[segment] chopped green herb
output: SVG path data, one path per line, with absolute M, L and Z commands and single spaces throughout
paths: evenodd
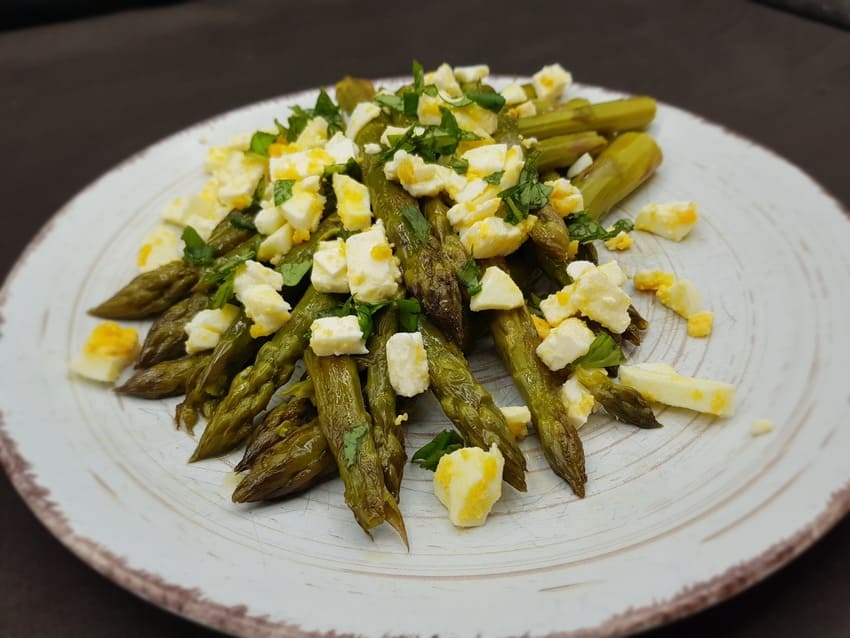
M 321 116 L 328 122 L 327 134 L 330 138 L 334 133 L 343 131 L 344 122 L 339 108 L 333 101 L 324 89 L 322 89 L 317 99 L 313 112 L 313 116 Z
M 602 331 L 597 334 L 588 351 L 588 352 L 573 363 L 573 366 L 586 369 L 597 368 L 605 368 L 622 364 L 626 361 L 624 354 L 620 348 L 609 333 Z
M 465 175 L 468 170 L 469 164 L 468 160 L 462 158 L 458 158 L 453 156 L 449 161 L 449 165 L 454 171 L 460 175 Z
M 412 64 L 412 73 L 414 80 L 414 90 L 421 91 L 424 86 L 424 69 L 422 65 L 415 59 Z
M 543 314 L 540 308 L 540 304 L 541 300 L 539 296 L 534 293 L 530 293 L 526 301 L 526 305 L 530 313 L 534 315 L 539 317 L 543 317 Z
M 466 98 L 482 107 L 495 113 L 498 113 L 505 106 L 505 98 L 496 92 L 471 91 L 466 93 Z
M 403 114 L 409 117 L 416 117 L 418 112 L 419 94 L 420 93 L 409 91 L 402 94 L 403 106 Z
M 311 271 L 312 265 L 312 259 L 292 263 L 283 262 L 278 269 L 283 277 L 283 283 L 285 286 L 292 287 L 299 284 L 307 272 Z
M 418 207 L 409 204 L 402 207 L 401 212 L 404 218 L 410 226 L 413 231 L 416 238 L 423 242 L 428 242 L 430 235 L 430 226 L 418 208 Z
M 440 459 L 444 456 L 464 447 L 464 440 L 454 431 L 450 430 L 444 430 L 435 436 L 433 440 L 418 450 L 412 457 L 412 462 L 418 462 L 421 467 L 429 470 L 436 471 Z
M 578 241 L 581 244 L 596 240 L 605 240 L 613 238 L 622 231 L 628 232 L 634 229 L 634 225 L 630 220 L 622 219 L 615 222 L 611 231 L 607 230 L 602 224 L 590 217 L 582 211 L 568 215 L 564 220 L 569 231 L 570 239 Z
M 222 307 L 230 301 L 234 294 L 234 272 L 231 272 L 220 284 L 212 298 L 211 305 L 213 309 L 218 309 Z
M 276 118 L 273 120 L 278 131 L 278 139 L 286 140 L 288 135 L 288 131 L 286 127 Z
M 416 298 L 409 298 L 407 299 L 399 299 L 396 304 L 399 311 L 399 324 L 404 331 L 409 332 L 414 332 L 418 330 L 419 324 L 419 319 L 421 312 L 421 306 L 419 302 Z
M 186 226 L 182 233 L 181 238 L 184 242 L 184 257 L 189 264 L 199 266 L 208 265 L 213 261 L 214 253 L 214 249 L 206 244 L 206 243 L 192 226 Z
M 471 298 L 482 291 L 482 286 L 480 281 L 481 273 L 474 258 L 470 257 L 458 273 L 458 278 L 460 282 L 466 289 Z
M 252 196 L 251 207 L 259 207 L 260 203 L 264 196 L 266 188 L 267 182 L 265 175 L 263 175 L 259 180 Z
M 452 155 L 456 150 L 460 142 L 481 139 L 476 134 L 461 129 L 454 116 L 449 109 L 441 107 L 442 116 L 440 125 L 421 127 L 421 133 L 416 134 L 415 127 L 411 127 L 401 136 L 389 136 L 391 147 L 382 155 L 382 161 L 389 161 L 399 149 L 419 155 L 426 161 L 435 162 L 439 157 Z
M 307 124 L 312 117 L 312 113 L 297 106 L 291 107 L 292 112 L 288 119 L 287 141 L 294 142 L 304 130 Z
M 361 443 L 364 436 L 368 433 L 370 426 L 368 422 L 364 422 L 343 434 L 343 457 L 348 467 L 350 467 L 356 464 L 358 460 Z
M 269 153 L 269 146 L 276 141 L 278 135 L 262 131 L 258 131 L 253 134 L 249 144 L 249 149 L 245 154 L 261 157 L 268 157 Z
M 323 177 L 332 177 L 332 175 L 337 173 L 347 175 L 359 181 L 362 181 L 362 169 L 359 163 L 353 158 L 349 158 L 345 163 L 326 166 L 323 173 Z
M 273 193 L 275 206 L 279 206 L 288 200 L 292 197 L 292 189 L 295 183 L 295 180 L 275 180 L 273 183 Z
M 516 185 L 499 193 L 507 208 L 507 214 L 505 219 L 508 223 L 517 224 L 526 219 L 531 212 L 545 206 L 548 202 L 548 197 L 552 191 L 552 187 L 539 182 L 539 174 L 537 170 L 537 162 L 540 155 L 539 151 L 528 153 Z
M 404 113 L 405 107 L 403 98 L 393 94 L 386 93 L 382 93 L 375 96 L 374 100 L 379 104 L 397 112 Z
M 235 228 L 256 232 L 257 230 L 252 217 L 241 212 L 233 210 L 226 216 L 230 224 Z
M 504 170 L 500 171 L 497 171 L 483 178 L 486 183 L 493 185 L 499 185 L 504 174 Z

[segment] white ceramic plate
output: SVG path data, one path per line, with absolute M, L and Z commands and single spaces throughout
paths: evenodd
M 730 381 L 738 386 L 737 415 L 725 421 L 667 408 L 658 414 L 665 428 L 646 432 L 599 417 L 583 429 L 589 480 L 587 498 L 579 501 L 548 469 L 533 438 L 523 445 L 529 459 L 528 494 L 506 490 L 485 528 L 454 530 L 431 490 L 431 473 L 408 465 L 400 501 L 410 537 L 409 553 L 391 530 L 378 530 L 373 541 L 360 531 L 343 502 L 339 480 L 286 502 L 262 506 L 234 506 L 229 500 L 231 459 L 186 465 L 194 441 L 172 426 L 173 401 L 122 400 L 103 388 L 68 377 L 67 362 L 96 322 L 84 312 L 134 275 L 133 254 L 167 200 L 200 188 L 205 143 L 223 143 L 233 132 L 250 131 L 286 114 L 285 105 L 313 103 L 314 91 L 244 107 L 174 135 L 125 162 L 84 190 L 60 211 L 28 249 L 3 288 L 0 351 L 0 454 L 13 483 L 45 525 L 77 555 L 120 585 L 161 606 L 224 631 L 251 636 L 322 634 L 411 635 L 611 635 L 655 625 L 700 609 L 749 586 L 802 551 L 848 510 L 850 495 L 847 365 L 850 341 L 845 319 L 850 311 L 850 226 L 837 203 L 804 173 L 764 149 L 675 108 L 661 106 L 652 129 L 666 156 L 657 176 L 622 205 L 614 216 L 631 215 L 646 202 L 693 198 L 701 204 L 702 220 L 681 245 L 636 232 L 635 248 L 618 256 L 626 266 L 667 268 L 693 281 L 716 318 L 714 334 L 705 341 L 686 337 L 685 322 L 647 296 L 634 297 L 652 326 L 636 360 L 672 362 L 681 373 Z M 473 369 L 502 406 L 519 402 L 508 378 L 493 357 L 485 353 L 473 358 Z M 448 424 L 430 396 L 419 402 L 409 424 L 408 451 Z M 773 434 L 753 439 L 750 424 L 762 416 L 777 423 Z M 601 89 L 578 87 L 572 90 L 595 100 L 617 97 Z

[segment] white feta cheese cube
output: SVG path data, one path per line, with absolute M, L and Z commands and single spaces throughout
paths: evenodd
M 313 263 L 311 275 L 311 282 L 316 291 L 330 293 L 349 293 L 349 288 L 345 244 L 344 240 L 338 238 L 331 241 L 320 241 L 317 249 L 313 256 Z
M 328 123 L 322 116 L 317 116 L 310 119 L 305 126 L 294 143 L 294 147 L 299 150 L 307 150 L 324 146 L 328 140 L 327 131 Z
M 447 108 L 448 106 L 438 95 L 432 96 L 423 93 L 420 95 L 417 106 L 417 118 L 420 124 L 427 125 L 439 125 L 442 120 L 442 115 L 441 108 Z
M 518 249 L 527 237 L 528 233 L 537 219 L 535 216 L 531 215 L 517 225 L 511 224 L 498 217 L 490 217 L 474 223 L 470 226 L 460 231 L 460 239 L 467 251 L 477 259 L 508 255 Z
M 305 179 L 293 186 L 292 197 L 281 204 L 279 208 L 283 217 L 293 227 L 293 240 L 296 244 L 307 240 L 310 234 L 318 227 L 324 210 L 325 198 L 319 192 L 319 180 L 316 176 Z
M 573 301 L 572 296 L 574 289 L 574 284 L 569 284 L 560 290 L 548 296 L 540 302 L 540 308 L 547 322 L 552 326 L 556 326 L 568 318 L 578 313 L 579 309 Z
M 471 65 L 454 67 L 454 75 L 458 82 L 466 83 L 477 82 L 484 79 L 491 73 L 488 65 L 481 64 L 479 65 Z
M 532 101 L 526 101 L 516 106 L 509 108 L 509 114 L 516 118 L 534 117 L 537 113 L 537 109 L 535 105 Z
M 268 285 L 253 285 L 237 294 L 245 309 L 246 316 L 253 321 L 250 330 L 250 335 L 254 338 L 270 335 L 277 331 L 285 323 L 289 320 L 291 307 L 273 287 Z
M 230 326 L 239 314 L 239 309 L 231 304 L 226 304 L 218 309 L 206 309 L 198 312 L 184 325 L 184 330 L 187 336 L 185 347 L 188 354 L 193 354 L 216 347 L 222 335 Z
M 494 216 L 500 207 L 501 201 L 499 198 L 493 198 L 482 201 L 474 201 L 456 204 L 447 211 L 447 218 L 456 230 L 469 227 L 476 222 Z
M 559 179 L 545 182 L 545 184 L 552 187 L 552 191 L 549 196 L 549 203 L 562 218 L 572 213 L 577 212 L 582 210 L 584 206 L 582 194 L 579 189 L 572 185 L 568 179 L 560 178 Z
M 386 354 L 390 383 L 398 396 L 411 397 L 426 391 L 430 384 L 428 361 L 421 333 L 398 332 L 388 339 L 386 345 Z
M 426 163 L 421 157 L 399 150 L 395 154 L 392 160 L 384 165 L 384 172 L 387 179 L 398 181 L 407 192 L 414 197 L 436 196 L 444 189 L 446 172 L 452 170 L 433 163 Z
M 261 234 L 270 235 L 284 225 L 286 221 L 278 207 L 272 206 L 262 208 L 256 215 L 254 219 L 254 223 L 257 229 Z
M 616 260 L 611 260 L 604 264 L 599 266 L 598 265 L 598 270 L 604 274 L 612 284 L 619 287 L 623 286 L 627 279 L 626 274 L 618 264 Z
M 108 321 L 98 325 L 90 334 L 81 351 L 70 363 L 70 370 L 79 375 L 92 380 L 108 383 L 112 383 L 116 381 L 124 369 L 134 361 L 140 350 L 140 346 L 137 331 L 133 328 L 123 328 L 115 322 Z
M 451 68 L 447 63 L 442 63 L 433 74 L 429 74 L 429 78 L 439 91 L 444 93 L 451 98 L 455 99 L 463 96 L 463 92 Z
M 643 207 L 638 213 L 635 219 L 635 229 L 652 233 L 674 241 L 681 241 L 692 229 L 698 220 L 697 203 L 690 201 L 680 201 L 661 204 L 650 204 Z
M 336 164 L 345 164 L 349 159 L 356 158 L 358 154 L 358 149 L 356 144 L 350 139 L 340 132 L 337 132 L 327 143 L 324 148 L 333 159 Z
M 357 135 L 364 126 L 381 114 L 381 108 L 376 104 L 372 102 L 360 102 L 354 108 L 349 119 L 346 129 L 346 135 L 350 140 L 355 140 Z
M 382 221 L 378 220 L 371 228 L 360 233 L 353 235 L 346 240 L 346 252 L 349 288 L 356 301 L 375 303 L 394 297 L 398 292 L 398 283 L 401 277 L 398 262 L 387 239 Z
M 514 106 L 527 101 L 528 97 L 525 91 L 521 85 L 517 83 L 512 83 L 506 87 L 500 92 L 505 101 L 506 106 Z
M 480 279 L 481 291 L 470 298 L 470 309 L 474 312 L 497 309 L 506 310 L 522 306 L 524 302 L 523 293 L 507 272 L 495 266 L 489 266 Z
M 561 400 L 567 410 L 568 421 L 574 428 L 579 428 L 586 423 L 591 413 L 595 410 L 596 406 L 595 398 L 587 389 L 584 385 L 580 383 L 576 377 L 572 376 L 561 386 Z
M 459 108 L 455 108 L 452 112 L 460 128 L 464 130 L 470 131 L 483 138 L 489 138 L 495 131 L 498 125 L 498 118 L 497 114 L 474 103 Z
M 284 256 L 290 251 L 293 245 L 293 228 L 288 224 L 284 224 L 276 230 L 262 241 L 258 249 L 257 256 L 260 261 L 268 261 L 275 265 L 279 264 Z
M 656 294 L 661 303 L 675 311 L 679 315 L 687 319 L 701 310 L 701 295 L 694 285 L 688 280 L 678 279 L 672 285 L 659 287 Z
M 169 262 L 181 259 L 183 255 L 183 243 L 179 236 L 168 226 L 164 224 L 159 224 L 143 238 L 141 246 L 137 254 L 137 265 L 140 272 L 147 272 L 155 269 Z
M 255 285 L 267 285 L 276 290 L 280 290 L 283 285 L 283 278 L 281 273 L 258 262 L 253 260 L 248 260 L 236 269 L 234 277 L 234 291 L 238 298 L 241 292 Z
M 317 319 L 311 324 L 311 330 L 310 347 L 317 356 L 351 355 L 368 354 L 363 335 L 357 317 L 352 315 L 342 317 L 325 317 Z
M 592 165 L 593 159 L 589 153 L 583 153 L 569 168 L 567 172 L 567 178 L 570 179 L 574 178 Z
M 364 145 L 364 153 L 368 155 L 373 155 L 377 154 L 381 152 L 381 148 L 380 144 L 372 143 L 368 143 Z
M 733 385 L 718 381 L 681 376 L 670 366 L 663 364 L 636 364 L 620 366 L 618 374 L 621 383 L 636 390 L 649 400 L 672 406 L 680 407 L 719 416 L 731 416 L 734 412 L 735 389 Z
M 559 64 L 546 65 L 539 71 L 532 76 L 532 84 L 535 90 L 537 98 L 542 99 L 560 99 L 564 91 L 572 82 L 572 76 Z
M 505 166 L 506 156 L 508 148 L 506 144 L 487 144 L 469 150 L 462 154 L 462 158 L 468 162 L 468 167 L 466 175 L 467 179 L 483 178 L 497 172 L 503 171 Z
M 567 318 L 551 330 L 536 349 L 537 356 L 553 371 L 560 370 L 588 352 L 589 348 L 595 337 L 593 333 L 581 319 L 575 318 Z
M 337 201 L 337 210 L 345 230 L 361 230 L 369 226 L 372 218 L 370 197 L 368 188 L 363 184 L 346 175 L 340 174 L 334 174 L 332 182 L 334 191 Z
M 514 435 L 518 440 L 528 436 L 528 425 L 531 421 L 531 413 L 527 406 L 506 406 L 499 409 L 504 415 L 509 428 Z
M 391 136 L 393 138 L 404 135 L 408 131 L 409 127 L 399 127 L 388 125 L 385 128 L 380 137 L 380 143 L 388 147 L 392 146 Z
M 334 159 L 324 148 L 313 148 L 307 150 L 283 154 L 269 159 L 269 172 L 272 180 L 302 180 L 311 176 L 321 176 L 325 168 L 335 163 Z
M 571 296 L 571 302 L 575 304 L 583 315 L 601 324 L 610 330 L 618 334 L 623 333 L 631 321 L 628 311 L 631 301 L 628 295 L 610 281 L 605 274 L 594 268 L 593 270 L 585 273 L 574 283 L 574 289 Z

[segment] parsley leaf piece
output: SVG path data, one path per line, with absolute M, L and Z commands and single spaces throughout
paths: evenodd
M 504 170 L 494 172 L 487 176 L 483 178 L 486 183 L 493 185 L 499 185 L 504 174 Z
M 542 318 L 544 316 L 540 308 L 541 299 L 538 295 L 534 293 L 530 293 L 526 301 L 526 305 L 530 313 L 531 314 Z
M 348 176 L 362 182 L 362 169 L 359 163 L 352 157 L 348 159 L 345 163 L 328 165 L 324 169 L 323 174 L 323 178 L 332 178 L 333 174 L 340 173 Z
M 284 286 L 292 287 L 298 285 L 306 274 L 312 267 L 312 259 L 302 261 L 293 263 L 282 263 L 279 267 L 279 271 L 283 277 L 283 282 Z
M 245 154 L 261 157 L 269 157 L 269 146 L 276 141 L 278 135 L 261 131 L 256 131 L 252 136 L 249 145 L 249 149 Z
M 261 201 L 265 193 L 267 182 L 265 175 L 263 175 L 259 180 L 252 196 L 251 207 L 259 207 Z
M 418 111 L 419 93 L 409 91 L 402 94 L 403 107 L 403 114 L 409 117 L 417 117 Z
M 471 256 L 458 273 L 458 281 L 464 286 L 471 297 L 481 292 L 482 286 L 480 281 L 481 273 L 474 258 Z
M 321 116 L 328 122 L 327 134 L 330 138 L 334 133 L 343 131 L 344 122 L 339 108 L 333 101 L 324 89 L 322 89 L 317 99 L 313 112 L 313 116 Z
M 256 232 L 256 227 L 253 220 L 250 216 L 235 210 L 229 213 L 227 217 L 228 221 L 234 228 Z
M 217 289 L 211 300 L 211 307 L 214 309 L 218 309 L 222 307 L 230 301 L 234 294 L 234 272 L 231 272 L 229 276 L 224 279 Z
M 208 265 L 213 261 L 214 249 L 208 245 L 206 243 L 192 226 L 186 226 L 182 233 L 181 238 L 184 242 L 184 257 L 189 264 L 199 266 Z
M 508 209 L 505 219 L 508 223 L 517 224 L 526 219 L 531 212 L 545 206 L 548 202 L 548 198 L 552 191 L 552 187 L 539 182 L 539 175 L 537 169 L 537 162 L 540 155 L 540 151 L 535 151 L 528 154 L 526 158 L 517 184 L 510 188 L 503 190 L 499 194 Z
M 312 115 L 310 111 L 305 110 L 299 106 L 291 107 L 292 112 L 288 119 L 287 141 L 294 142 L 305 128 Z
M 463 447 L 464 443 L 463 439 L 453 430 L 444 430 L 435 436 L 433 440 L 414 453 L 411 460 L 419 463 L 422 468 L 435 471 L 442 456 L 449 454 Z
M 365 422 L 343 434 L 343 457 L 348 467 L 355 465 L 359 457 L 359 451 L 363 437 L 367 434 L 370 428 L 369 423 Z
M 423 67 L 419 61 L 414 60 L 412 64 L 412 73 L 414 81 L 414 90 L 418 92 L 422 90 L 424 86 L 424 71 Z
M 385 106 L 396 112 L 405 113 L 405 107 L 404 98 L 393 94 L 383 93 L 375 96 L 374 101 L 383 106 Z
M 460 175 L 465 175 L 468 170 L 469 164 L 468 160 L 462 158 L 458 158 L 453 156 L 449 161 L 449 167 L 453 169 L 457 173 Z
M 505 97 L 496 92 L 471 91 L 466 93 L 466 98 L 482 107 L 495 113 L 499 113 L 505 104 Z
M 354 314 L 356 314 L 361 331 L 364 339 L 368 339 L 372 335 L 374 324 L 373 315 L 386 306 L 393 304 L 393 300 L 388 300 L 373 304 L 354 302 Z
M 276 118 L 274 118 L 274 122 L 278 132 L 278 139 L 286 140 L 288 137 L 288 131 L 286 127 Z
M 581 244 L 596 240 L 604 240 L 611 239 L 622 231 L 628 232 L 634 229 L 634 225 L 630 220 L 622 219 L 614 223 L 612 230 L 608 231 L 603 225 L 582 211 L 568 215 L 564 220 L 567 226 L 571 240 L 576 240 Z
M 410 226 L 413 231 L 416 238 L 422 242 L 428 242 L 430 235 L 430 226 L 418 208 L 418 207 L 409 204 L 402 207 L 401 212 L 404 218 Z
M 276 180 L 273 182 L 274 206 L 279 206 L 288 200 L 292 197 L 292 188 L 295 184 L 295 180 Z
M 591 344 L 587 353 L 574 362 L 574 366 L 586 369 L 599 368 L 605 368 L 622 364 L 627 360 L 622 351 L 609 333 L 602 331 L 596 335 L 594 340 Z
M 399 311 L 399 324 L 404 331 L 409 332 L 417 332 L 419 325 L 419 319 L 421 312 L 421 306 L 419 302 L 416 298 L 410 298 L 406 299 L 399 299 L 396 304 Z

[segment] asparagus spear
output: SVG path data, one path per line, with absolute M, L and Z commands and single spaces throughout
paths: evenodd
M 117 319 L 141 319 L 160 314 L 189 293 L 199 277 L 196 268 L 187 264 L 182 260 L 175 260 L 150 271 L 138 275 L 110 298 L 96 307 L 89 310 L 89 314 L 102 318 Z
M 557 263 L 566 263 L 569 259 L 569 251 L 570 237 L 569 232 L 564 221 L 552 207 L 548 204 L 534 213 L 538 218 L 530 232 L 529 237 L 538 249 L 538 254 L 544 256 Z
M 469 256 L 458 235 L 452 227 L 447 215 L 448 208 L 439 198 L 426 198 L 423 207 L 423 213 L 439 243 L 453 270 L 457 274 L 468 261 Z
M 165 360 L 173 359 L 185 354 L 185 344 L 187 337 L 185 326 L 198 312 L 207 308 L 210 300 L 208 295 L 199 293 L 190 296 L 174 304 L 155 320 L 147 334 L 136 363 L 136 367 L 147 367 Z
M 337 83 L 335 93 L 337 102 L 340 108 L 347 113 L 351 113 L 358 103 L 372 100 L 375 94 L 375 90 L 371 80 L 346 76 Z
M 534 137 L 540 140 L 557 136 L 586 131 L 595 131 L 599 133 L 612 133 L 643 129 L 655 118 L 656 102 L 650 97 L 632 97 L 606 102 L 586 105 L 581 104 L 562 107 L 543 114 L 519 119 L 517 124 L 519 133 L 526 137 Z
M 320 426 L 345 486 L 345 500 L 361 528 L 366 532 L 387 521 L 408 544 L 403 520 L 395 500 L 385 484 L 372 432 L 372 420 L 364 405 L 356 362 L 350 356 L 318 357 L 308 348 L 304 356 L 308 372 L 313 381 Z
M 363 169 L 364 183 L 368 186 L 374 213 L 384 224 L 390 242 L 394 244 L 400 262 L 406 289 L 422 303 L 423 312 L 455 343 L 460 344 L 464 342 L 463 325 L 463 306 L 459 285 L 448 258 L 442 251 L 439 243 L 431 232 L 426 237 L 416 233 L 402 212 L 408 207 L 420 214 L 417 200 L 409 195 L 401 186 L 386 179 L 378 156 L 367 156 Z M 386 123 L 382 118 L 378 118 L 363 128 L 357 138 L 359 145 L 378 141 Z
M 237 266 L 255 257 L 262 239 L 260 235 L 255 234 L 218 258 L 211 264 L 201 269 L 195 291 L 208 291 L 215 287 L 230 272 Z
M 569 167 L 584 153 L 589 153 L 594 156 L 607 146 L 607 140 L 593 130 L 564 135 L 560 135 L 542 140 L 535 146 L 541 153 L 538 163 L 538 169 L 542 172 L 554 169 Z
M 504 475 L 507 482 L 519 491 L 526 491 L 525 475 L 526 461 L 507 425 L 503 414 L 496 406 L 489 392 L 475 380 L 462 353 L 457 346 L 444 337 L 435 326 L 423 318 L 419 324 L 428 359 L 431 390 L 448 418 L 452 421 L 467 444 L 487 449 L 495 442 L 505 458 Z
M 329 448 L 317 419 L 307 424 L 289 431 L 255 460 L 236 488 L 232 496 L 233 502 L 240 503 L 274 499 L 298 493 L 338 473 L 337 464 Z
M 122 386 L 115 388 L 115 392 L 141 398 L 156 399 L 183 394 L 189 377 L 197 370 L 206 366 L 210 358 L 208 352 L 160 362 L 149 367 L 137 370 Z
M 233 379 L 226 397 L 222 400 L 204 431 L 190 462 L 196 461 L 226 453 L 240 444 L 251 433 L 253 418 L 265 408 L 277 387 L 281 386 L 290 378 L 296 362 L 300 359 L 309 342 L 311 325 L 314 320 L 337 305 L 337 300 L 331 296 L 318 292 L 310 285 L 304 295 L 293 310 L 290 318 L 277 332 L 272 339 L 261 346 L 254 363 L 243 370 Z
M 615 383 L 600 369 L 586 370 L 578 367 L 576 374 L 579 382 L 587 388 L 606 411 L 610 415 L 619 421 L 647 429 L 663 427 L 656 419 L 650 405 L 642 395 L 634 389 Z
M 524 307 L 494 312 L 492 316 L 491 328 L 497 352 L 532 414 L 533 421 L 537 429 L 544 454 L 553 471 L 566 481 L 577 496 L 584 497 L 586 477 L 583 447 L 577 432 L 569 423 L 565 408 L 559 398 L 558 384 L 551 373 L 535 354 L 539 339 L 528 310 Z
M 178 426 L 185 427 L 191 434 L 198 418 L 198 412 L 209 397 L 219 397 L 225 393 L 232 378 L 254 357 L 261 342 L 252 338 L 250 334 L 251 322 L 246 316 L 243 308 L 237 317 L 221 337 L 213 351 L 206 367 L 196 370 L 187 382 L 185 400 L 176 407 L 175 420 Z
M 279 405 L 268 412 L 262 422 L 253 432 L 249 441 L 242 459 L 234 468 L 235 473 L 248 469 L 273 446 L 284 438 L 294 429 L 302 426 L 314 420 L 317 414 L 315 408 L 309 399 L 302 397 L 295 397 Z
M 396 394 L 390 383 L 386 352 L 386 344 L 389 338 L 397 332 L 397 310 L 393 307 L 387 307 L 376 321 L 374 331 L 368 342 L 369 355 L 365 388 L 366 399 L 373 421 L 373 435 L 386 487 L 398 502 L 404 467 L 407 459 L 404 447 L 404 432 L 402 426 L 396 423 Z
M 645 133 L 623 133 L 617 137 L 596 159 L 592 165 L 574 179 L 572 183 L 581 190 L 584 200 L 584 211 L 590 216 L 597 219 L 603 216 L 653 174 L 662 160 L 662 152 L 653 139 Z

